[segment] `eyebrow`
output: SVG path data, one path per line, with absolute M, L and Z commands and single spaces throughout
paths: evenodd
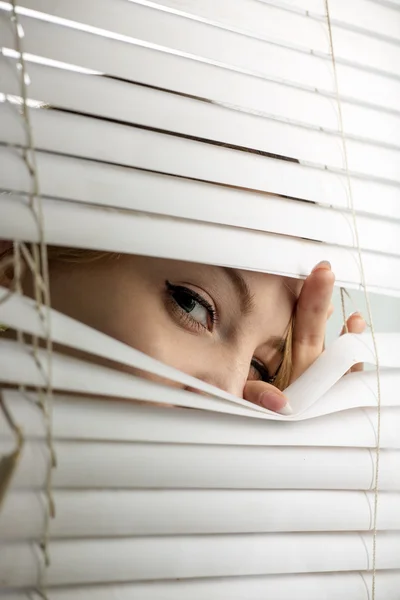
M 253 309 L 254 305 L 253 295 L 251 293 L 247 283 L 237 270 L 232 268 L 222 267 L 222 269 L 229 278 L 236 290 L 240 299 L 241 310 L 243 314 L 248 314 Z
M 240 299 L 241 309 L 243 314 L 247 314 L 254 308 L 254 298 L 245 280 L 236 269 L 222 267 L 222 269 L 229 278 L 230 279 L 238 294 Z M 286 347 L 286 338 L 279 336 L 271 336 L 267 343 L 268 346 L 283 355 Z

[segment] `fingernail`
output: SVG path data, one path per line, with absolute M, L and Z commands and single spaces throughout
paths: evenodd
M 275 392 L 272 390 L 262 392 L 259 398 L 260 404 L 266 408 L 275 412 L 280 412 L 287 406 L 287 402 L 284 396 L 278 392 Z
M 363 318 L 362 314 L 358 311 L 354 311 L 356 312 L 351 313 L 348 318 L 356 317 L 359 318 L 363 319 Z
M 276 411 L 280 414 L 288 416 L 293 414 L 293 410 L 288 401 L 279 411 Z
M 331 264 L 329 261 L 325 260 L 321 261 L 312 269 L 312 272 L 316 272 L 315 271 L 320 269 L 331 270 Z

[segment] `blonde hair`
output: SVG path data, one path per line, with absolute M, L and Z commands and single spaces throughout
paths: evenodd
M 292 314 L 288 328 L 285 343 L 285 348 L 284 348 L 282 361 L 275 378 L 274 384 L 278 389 L 283 390 L 290 384 L 292 373 L 293 368 L 292 349 L 293 335 L 294 323 L 294 314 Z
M 114 260 L 119 258 L 122 254 L 116 253 L 75 248 L 52 246 L 48 246 L 47 250 L 47 254 L 50 265 L 58 262 L 74 264 L 75 263 L 90 263 L 102 260 Z M 282 360 L 274 379 L 274 386 L 283 391 L 290 383 L 292 371 L 292 349 L 294 318 L 293 314 L 288 326 Z M 6 278 L 10 279 L 9 275 L 10 267 L 8 262 L 7 269 L 0 269 L 0 283 Z M 0 259 L 12 254 L 12 248 L 3 253 L 0 257 Z

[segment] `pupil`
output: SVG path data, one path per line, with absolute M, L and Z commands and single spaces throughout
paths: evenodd
M 182 308 L 187 312 L 189 313 L 194 310 L 195 306 L 196 306 L 196 302 L 188 293 L 182 292 L 181 291 L 176 293 L 176 300 L 181 307 Z

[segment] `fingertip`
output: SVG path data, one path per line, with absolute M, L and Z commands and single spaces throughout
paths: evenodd
M 286 407 L 288 403 L 286 398 L 280 390 L 269 384 L 259 381 L 251 381 L 246 384 L 244 391 L 244 399 L 274 412 L 281 412 L 284 414 L 291 414 L 291 412 L 282 412 L 285 406 Z M 287 411 L 291 410 L 290 406 Z
M 335 280 L 335 275 L 333 271 L 332 270 L 322 269 L 318 269 L 318 270 L 313 272 L 312 274 L 313 276 L 317 276 L 321 278 L 323 278 L 328 281 L 334 282 Z
M 289 416 L 293 414 L 293 410 L 289 402 L 285 402 L 287 403 L 278 411 L 276 411 L 280 414 L 287 416 Z
M 313 273 L 320 269 L 325 270 L 331 270 L 331 263 L 327 260 L 322 260 L 312 269 L 311 273 Z
M 347 321 L 347 328 L 350 334 L 351 333 L 363 333 L 366 328 L 366 322 L 362 316 L 359 312 L 356 312 L 351 315 L 350 316 Z
M 317 267 L 313 269 L 308 278 L 316 281 L 325 282 L 333 285 L 335 281 L 335 275 L 331 268 L 321 267 Z
M 259 401 L 260 405 L 266 408 L 275 412 L 279 412 L 283 410 L 283 409 L 287 403 L 286 399 L 283 395 L 278 392 L 268 390 L 263 392 L 259 396 Z
M 351 372 L 362 372 L 364 369 L 364 364 L 362 363 L 357 363 L 351 368 Z

